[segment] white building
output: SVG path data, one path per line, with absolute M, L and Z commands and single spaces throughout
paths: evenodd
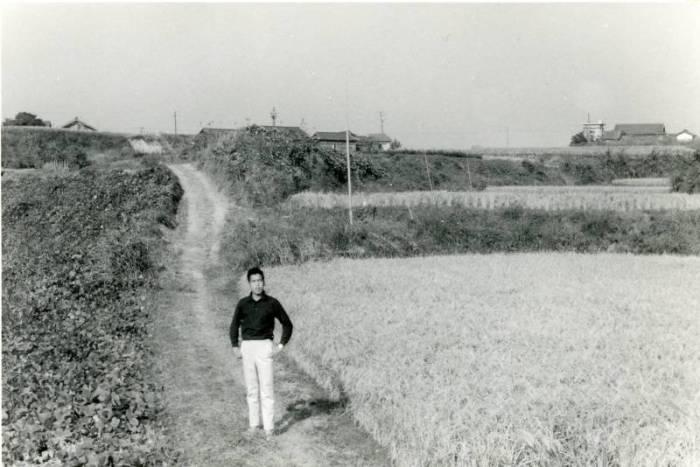
M 692 141 L 698 136 L 685 129 L 675 135 L 675 138 L 677 142 L 682 143 L 687 143 Z
M 592 123 L 588 122 L 583 124 L 583 134 L 587 141 L 590 142 L 598 141 L 602 138 L 604 131 L 605 124 L 600 120 L 596 123 Z

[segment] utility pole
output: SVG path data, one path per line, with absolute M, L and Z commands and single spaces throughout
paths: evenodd
M 276 109 L 274 106 L 273 107 L 272 111 L 270 115 L 272 120 L 272 126 L 275 127 L 276 127 L 276 122 L 278 114 L 277 115 Z
M 349 218 L 349 222 L 352 227 L 353 224 L 352 199 L 351 167 L 350 162 L 349 137 L 349 128 L 348 105 L 348 85 L 346 80 L 345 106 L 346 128 L 346 159 L 347 171 L 348 193 L 348 202 Z
M 469 186 L 470 190 L 473 189 L 473 185 L 472 182 L 470 169 L 469 165 L 469 161 L 467 158 L 466 163 L 466 169 L 468 178 Z
M 380 122 L 380 133 L 383 134 L 384 134 L 384 115 L 383 111 L 381 111 L 379 112 Z
M 176 110 L 173 115 L 174 119 L 174 134 L 177 135 L 177 117 Z

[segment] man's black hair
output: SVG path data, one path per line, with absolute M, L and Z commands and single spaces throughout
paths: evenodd
M 249 283 L 252 275 L 260 275 L 264 282 L 264 275 L 263 271 L 260 268 L 256 267 L 252 267 L 254 268 L 250 268 L 247 272 L 247 279 Z

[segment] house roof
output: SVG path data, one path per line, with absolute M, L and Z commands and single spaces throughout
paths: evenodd
M 380 134 L 370 134 L 368 135 L 368 139 L 373 142 L 382 143 L 390 143 L 393 141 L 390 137 L 383 133 L 378 133 Z
M 76 116 L 73 120 L 66 124 L 61 127 L 61 128 L 65 129 L 70 128 L 76 125 L 80 125 L 90 130 L 97 131 L 96 128 L 93 127 L 78 119 Z
M 617 130 L 606 130 L 608 131 L 603 131 L 601 138 L 604 140 L 618 140 L 620 139 L 622 135 L 621 131 Z
M 683 130 L 677 133 L 673 134 L 673 136 L 678 136 L 685 133 L 693 137 L 694 138 L 698 136 L 686 129 L 683 129 Z
M 665 128 L 664 124 L 655 123 L 653 124 L 616 124 L 614 130 L 622 132 L 623 134 L 630 135 L 640 136 L 641 135 L 665 135 Z
M 265 125 L 256 125 L 257 127 L 262 129 L 266 131 L 275 131 L 280 132 L 292 138 L 299 139 L 304 139 L 309 138 L 308 134 L 304 130 L 297 126 L 283 126 L 275 125 L 277 126 Z
M 217 128 L 205 127 L 207 128 L 202 128 L 199 133 L 202 134 L 214 133 L 216 134 L 221 133 L 234 132 L 238 131 L 237 129 L 223 128 Z
M 346 142 L 346 131 L 338 131 L 336 132 L 318 132 L 314 133 L 313 138 L 318 141 L 339 142 Z M 349 138 L 348 138 L 350 142 L 358 142 L 361 138 L 357 135 L 352 132 L 349 132 Z
M 236 133 L 242 132 L 250 128 L 255 128 L 264 132 L 270 132 L 275 131 L 280 132 L 294 139 L 305 139 L 309 137 L 305 131 L 299 127 L 285 126 L 276 126 L 252 125 L 251 126 L 240 128 L 215 128 L 207 127 L 200 130 L 199 134 L 213 134 Z

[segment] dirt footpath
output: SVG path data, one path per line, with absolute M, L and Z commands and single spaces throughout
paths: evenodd
M 179 215 L 179 227 L 169 238 L 173 254 L 158 301 L 156 325 L 153 335 L 158 355 L 157 378 L 164 388 L 167 411 L 175 444 L 184 453 L 180 464 L 196 466 L 389 466 L 388 455 L 367 434 L 356 428 L 343 403 L 329 400 L 316 384 L 297 369 L 282 353 L 275 362 L 276 422 L 280 434 L 269 442 L 262 437 L 247 439 L 244 435 L 247 425 L 247 411 L 241 363 L 233 354 L 228 337 L 228 328 L 239 293 L 235 288 L 239 272 L 225 270 L 219 261 L 220 239 L 227 213 L 234 208 L 216 189 L 209 178 L 189 164 L 175 164 L 170 167 L 178 177 L 185 193 Z

